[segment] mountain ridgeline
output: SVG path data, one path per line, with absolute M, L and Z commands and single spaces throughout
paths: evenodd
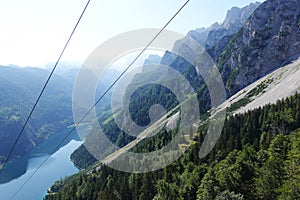
M 48 71 L 36 68 L 21 68 L 14 66 L 9 66 L 5 67 L 1 66 L 0 69 L 0 144 L 0 164 L 4 161 L 24 123 L 43 84 L 49 73 Z M 72 123 L 71 97 L 73 84 L 70 79 L 66 79 L 58 75 L 54 75 L 45 92 L 45 94 L 38 105 L 37 108 L 22 135 L 12 155 L 12 159 L 21 156 L 38 143 L 42 142 L 52 134 L 64 128 Z
M 229 10 L 224 21 L 221 25 L 213 25 L 207 29 L 197 29 L 188 33 L 187 37 L 176 42 L 173 49 L 185 56 L 189 56 L 184 43 L 185 39 L 191 37 L 204 46 L 215 62 L 220 72 L 224 83 L 228 98 L 243 88 L 271 72 L 299 57 L 300 53 L 300 44 L 297 40 L 300 35 L 300 1 L 285 0 L 269 1 L 261 3 L 255 3 L 240 9 L 236 8 Z M 208 89 L 202 77 L 199 77 L 194 67 L 184 59 L 176 55 L 171 52 L 167 51 L 160 60 L 161 64 L 169 66 L 183 74 L 197 93 L 199 104 L 199 109 L 202 114 L 206 113 L 211 107 L 210 97 Z M 137 123 L 144 121 L 149 121 L 149 117 L 145 108 L 149 108 L 156 103 L 160 103 L 163 105 L 170 105 L 169 110 L 177 105 L 176 99 L 167 97 L 172 96 L 172 92 L 162 92 L 165 90 L 161 86 L 155 85 L 143 89 L 141 93 L 135 92 L 131 99 L 132 114 L 135 118 Z M 79 163 L 89 163 L 95 162 L 83 145 L 72 156 L 73 161 L 80 167 Z M 117 145 L 124 146 L 127 142 L 133 140 L 124 133 L 118 129 L 118 134 L 112 131 L 109 134 L 119 139 Z M 157 99 L 168 99 L 168 102 L 157 102 Z M 153 97 L 155 91 L 162 91 L 159 93 L 155 93 L 156 100 L 150 101 Z M 165 79 L 173 81 L 171 76 L 165 75 Z M 156 63 L 160 59 L 155 58 L 152 63 Z M 117 126 L 112 120 L 111 123 L 112 126 Z M 136 82 L 139 82 L 137 75 Z M 146 64 L 151 61 L 147 60 Z M 214 46 L 210 45 L 214 42 Z M 146 77 L 139 77 L 143 79 Z M 88 160 L 84 161 L 86 157 Z
M 300 55 L 300 45 L 299 41 L 300 33 L 300 1 L 296 0 L 289 0 L 285 1 L 281 0 L 271 0 L 263 3 L 251 16 L 240 31 L 233 37 L 225 48 L 221 55 L 216 58 L 216 62 L 222 75 L 224 81 L 229 95 L 232 95 L 246 86 L 276 69 L 287 64 L 291 61 L 297 59 Z
M 188 32 L 187 37 L 191 37 L 201 45 L 207 49 L 209 49 L 213 47 L 219 43 L 222 40 L 237 33 L 243 26 L 250 16 L 258 7 L 261 3 L 257 2 L 256 2 L 242 8 L 234 7 L 229 10 L 223 22 L 223 23 L 220 24 L 217 22 L 207 28 L 199 28 Z
M 222 24 L 220 25 L 215 24 L 206 29 L 204 28 L 194 30 L 189 32 L 187 36 L 192 38 L 200 44 L 204 46 L 210 46 L 206 43 L 212 44 L 212 39 L 216 43 L 228 37 L 230 38 L 234 34 L 241 28 L 251 14 L 261 3 L 255 3 L 240 9 L 236 7 L 228 11 L 226 18 Z M 144 87 L 135 92 L 131 99 L 131 114 L 133 119 L 140 125 L 146 125 L 149 121 L 149 117 L 147 113 L 149 109 L 153 104 L 157 103 L 166 106 L 167 111 L 175 107 L 178 103 L 171 91 L 166 92 L 166 88 L 156 85 Z M 188 63 L 180 57 L 179 57 L 167 51 L 162 58 L 156 55 L 150 55 L 148 59 L 145 60 L 145 68 L 149 65 L 160 63 L 165 65 L 170 66 L 184 75 L 196 91 L 202 88 L 201 92 L 198 92 L 198 99 L 201 106 L 199 106 L 201 113 L 205 113 L 210 107 L 210 102 L 207 97 L 209 96 L 207 89 L 203 81 L 197 74 L 194 68 Z M 97 161 L 87 150 L 83 144 L 82 146 L 73 153 L 71 157 L 74 163 L 81 168 L 85 168 Z M 126 136 L 126 134 L 116 127 L 116 125 L 112 119 L 105 126 L 111 126 L 114 131 L 108 131 L 111 139 L 119 146 L 123 146 L 133 139 Z M 168 74 L 162 75 L 160 73 L 159 77 L 176 83 Z M 137 75 L 132 84 L 138 83 L 146 77 L 140 76 Z M 181 52 L 180 40 L 174 44 L 174 48 L 179 48 L 179 52 Z M 184 50 L 181 54 L 185 55 Z M 99 117 L 99 121 L 101 121 L 101 117 Z
M 177 161 L 168 167 L 154 172 L 142 174 L 133 174 L 123 173 L 98 164 L 96 168 L 90 166 L 96 161 L 82 145 L 72 156 L 72 160 L 80 167 L 90 169 L 58 182 L 52 188 L 52 192 L 45 199 L 185 199 L 296 199 L 300 199 L 299 148 L 300 108 L 299 93 L 276 103 L 242 114 L 227 117 L 221 137 L 214 149 L 206 158 L 200 160 L 198 154 L 207 130 L 207 123 L 200 126 L 190 149 Z M 207 29 L 197 29 L 188 33 L 187 37 L 174 43 L 174 50 L 179 51 L 183 55 L 187 54 L 184 42 L 186 38 L 191 37 L 203 46 L 211 56 L 215 62 L 223 79 L 228 98 L 255 81 L 275 70 L 291 62 L 300 56 L 300 0 L 268 0 L 261 3 L 255 3 L 241 9 L 235 8 L 231 9 L 222 24 L 215 24 Z M 158 85 L 153 85 L 138 89 L 130 99 L 132 116 L 138 124 L 145 125 L 150 121 L 146 110 L 156 103 L 164 105 L 168 112 L 179 104 L 169 91 Z M 172 68 L 183 74 L 197 93 L 200 112 L 204 115 L 211 107 L 209 92 L 202 77 L 198 76 L 193 66 L 185 60 L 167 50 L 159 62 Z M 134 139 L 119 129 L 111 116 L 103 122 L 111 140 L 120 147 L 124 146 Z M 144 140 L 138 144 L 136 150 L 143 152 L 153 151 L 163 146 L 172 138 L 172 134 L 161 133 L 151 139 Z M 136 75 L 135 80 L 146 78 Z M 172 76 L 167 78 L 172 81 Z M 99 117 L 100 121 L 104 119 Z
M 300 55 L 300 45 L 299 41 L 300 31 L 300 2 L 296 0 L 295 1 L 289 0 L 285 1 L 281 0 L 275 0 L 273 1 L 266 1 L 262 4 L 250 15 L 246 8 L 251 8 L 250 11 L 254 9 L 254 5 L 242 9 L 250 16 L 239 29 L 233 28 L 223 34 L 221 38 L 215 37 L 214 34 L 208 34 L 207 38 L 202 39 L 201 42 L 214 60 L 219 69 L 227 91 L 228 97 L 233 95 L 238 91 L 274 70 L 285 65 L 291 61 L 297 59 Z M 174 55 L 170 52 L 166 52 L 162 59 L 162 63 L 170 66 L 182 72 L 187 70 L 190 66 L 190 64 L 179 58 L 174 62 L 170 63 Z M 235 19 L 228 14 L 227 18 L 221 26 L 234 23 Z M 213 26 L 208 29 L 210 33 L 220 31 L 218 27 Z M 178 40 L 173 48 L 181 49 L 182 42 Z M 199 38 L 190 32 L 187 36 L 199 41 Z M 214 40 L 214 46 L 206 45 L 212 40 Z M 233 22 L 229 23 L 230 18 Z M 184 55 L 184 49 L 181 53 Z
M 50 72 L 44 69 L 29 67 L 22 68 L 17 66 L 0 66 L 0 147 L 0 166 L 5 161 L 6 157 L 11 149 L 15 140 L 31 110 L 44 83 Z M 70 125 L 74 123 L 72 116 L 72 95 L 74 82 L 79 69 L 69 65 L 67 68 L 58 70 L 51 79 L 29 122 L 19 140 L 12 154 L 11 159 L 16 159 L 23 155 L 38 144 L 45 142 L 50 136 L 66 128 Z M 97 88 L 96 94 L 100 95 L 115 79 L 119 72 L 112 70 L 107 70 Z M 107 108 L 110 101 L 110 93 L 103 100 L 101 105 L 97 106 L 97 110 L 103 113 Z M 58 67 L 64 67 L 68 64 L 66 64 Z

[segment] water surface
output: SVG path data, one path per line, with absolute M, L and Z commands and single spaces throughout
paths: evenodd
M 73 174 L 79 171 L 70 160 L 71 153 L 82 144 L 76 132 L 73 132 L 60 146 L 59 150 L 52 154 L 47 161 L 29 181 L 24 186 L 13 198 L 16 200 L 41 200 L 45 195 L 47 190 L 56 180 Z M 36 147 L 26 154 L 20 159 L 12 161 L 8 163 L 0 176 L 0 200 L 6 200 L 10 199 L 32 174 L 37 168 L 59 143 L 66 135 L 70 129 L 65 130 L 61 131 L 51 137 L 44 143 Z

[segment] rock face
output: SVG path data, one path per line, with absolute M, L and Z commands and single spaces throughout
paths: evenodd
M 189 38 L 191 38 L 200 44 L 204 48 L 205 48 L 214 60 L 218 60 L 218 59 L 223 52 L 234 36 L 243 26 L 249 17 L 253 12 L 261 3 L 256 2 L 242 8 L 234 7 L 228 11 L 223 24 L 215 23 L 208 28 L 200 28 L 190 31 L 187 36 L 180 40 L 176 41 L 173 48 L 173 52 L 179 52 L 183 55 L 188 56 L 188 51 L 185 50 L 189 48 L 182 44 Z M 189 70 L 190 65 L 181 58 L 167 51 L 161 59 L 161 64 L 168 65 L 180 72 L 184 73 Z M 204 84 L 203 80 L 195 80 L 199 77 L 192 77 L 197 74 L 194 72 L 188 75 L 188 79 L 193 86 L 201 87 L 202 84 Z
M 268 0 L 263 3 L 251 16 L 240 31 L 234 36 L 221 54 L 216 60 L 221 72 L 230 96 L 246 86 L 274 70 L 299 57 L 300 53 L 300 0 Z
M 260 4 L 259 2 L 256 2 L 242 8 L 234 7 L 228 11 L 224 21 L 222 24 L 217 23 L 217 22 L 212 25 L 208 28 L 202 28 L 193 30 L 188 33 L 187 36 L 192 38 L 202 45 L 204 48 L 209 49 L 216 45 L 223 37 L 230 35 L 234 35 L 244 24 L 249 17 L 253 12 Z
M 250 84 L 280 67 L 296 59 L 300 56 L 300 0 L 267 0 L 256 9 L 257 4 L 253 4 L 241 9 L 233 8 L 229 11 L 225 20 L 221 25 L 215 24 L 208 29 L 197 29 L 191 32 L 184 38 L 176 42 L 173 49 L 184 53 L 186 48 L 182 43 L 186 38 L 191 37 L 196 40 L 201 44 L 205 43 L 207 51 L 215 61 L 220 71 L 229 97 Z M 161 61 L 164 64 L 168 64 L 178 71 L 182 72 L 189 68 L 189 64 L 182 59 L 178 58 L 172 63 L 168 63 L 174 56 L 171 52 L 166 52 Z M 195 82 L 195 78 L 189 78 L 190 82 Z M 200 77 L 200 85 L 203 83 Z M 229 34 L 236 32 L 233 36 Z M 245 21 L 243 26 L 240 24 Z M 249 13 L 254 10 L 252 14 Z

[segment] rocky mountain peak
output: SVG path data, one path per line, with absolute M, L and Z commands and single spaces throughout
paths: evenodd
M 217 21 L 209 27 L 207 28 L 201 28 L 190 31 L 187 35 L 187 36 L 192 38 L 195 40 L 200 44 L 209 49 L 216 45 L 223 38 L 229 35 L 232 35 L 236 33 L 242 27 L 249 17 L 253 12 L 261 3 L 257 2 L 256 3 L 252 3 L 242 8 L 234 7 L 229 10 L 228 11 L 226 15 L 225 20 L 220 25 Z
M 224 21 L 222 25 L 223 25 L 223 27 L 227 29 L 231 27 L 230 26 L 231 24 L 235 24 L 237 22 L 241 20 L 239 19 L 242 11 L 243 10 L 237 7 L 234 7 L 232 8 L 228 11 Z
M 257 2 L 256 3 L 252 3 L 242 8 L 234 7 L 229 10 L 228 11 L 224 21 L 222 24 L 222 27 L 229 30 L 233 28 L 237 27 L 237 25 L 243 26 L 243 25 L 254 11 L 261 3 Z
M 230 94 L 234 94 L 234 93 L 258 79 L 266 75 L 272 71 L 299 57 L 300 53 L 300 44 L 299 40 L 300 36 L 300 0 L 267 0 L 257 9 L 253 13 L 240 31 L 228 44 L 225 50 L 219 58 L 217 62 L 218 62 L 222 71 L 225 80 L 228 79 L 227 86 Z

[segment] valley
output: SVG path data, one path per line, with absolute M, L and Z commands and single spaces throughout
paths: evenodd
M 263 2 L 234 33 L 225 32 L 218 40 L 212 36 L 221 29 L 217 26 L 211 26 L 207 33 L 204 29 L 196 29 L 187 35 L 204 43 L 211 39 L 206 46 L 207 50 L 215 61 L 223 79 L 228 99 L 216 108 L 210 109 L 209 95 L 202 78 L 195 76 L 195 72 L 187 62 L 167 51 L 161 59 L 160 63 L 170 66 L 186 76 L 192 86 L 197 89 L 200 112 L 203 118 L 193 138 L 192 144 L 188 151 L 177 161 L 165 168 L 157 171 L 140 174 L 129 174 L 106 167 L 105 163 L 115 162 L 120 164 L 130 158 L 122 157 L 123 153 L 128 151 L 139 152 L 149 152 L 158 150 L 171 141 L 174 136 L 173 132 L 163 128 L 162 133 L 147 139 L 140 138 L 136 140 L 127 138 L 122 133 L 123 139 L 116 142 L 121 149 L 100 162 L 93 163 L 76 176 L 66 178 L 64 182 L 54 186 L 60 189 L 58 193 L 48 195 L 46 199 L 63 199 L 69 196 L 75 196 L 73 192 L 84 194 L 75 197 L 109 199 L 269 199 L 297 199 L 297 180 L 299 180 L 298 165 L 299 156 L 291 157 L 299 154 L 299 101 L 299 58 L 300 48 L 296 38 L 300 36 L 298 21 L 299 16 L 299 1 L 282 1 L 278 0 Z M 213 150 L 205 158 L 199 159 L 199 150 L 204 141 L 208 125 L 209 115 L 226 109 L 228 114 L 221 136 Z M 174 49 L 185 55 L 184 39 L 174 44 Z M 139 110 L 138 106 L 143 100 L 138 95 L 133 97 L 135 111 Z M 150 97 L 155 88 L 142 89 L 144 95 Z M 136 120 L 143 121 L 144 114 L 135 112 Z M 89 155 L 88 151 L 82 146 L 80 155 Z M 159 93 L 157 99 L 169 94 Z M 282 34 L 282 30 L 291 30 L 286 34 Z M 295 171 L 289 171 L 291 166 L 295 167 Z M 74 185 L 81 185 L 73 191 Z M 291 173 L 295 174 L 291 176 L 282 176 Z M 75 163 L 79 154 L 74 156 Z M 287 191 L 286 187 L 295 188 Z M 112 120 L 110 127 L 115 126 Z M 165 116 L 172 118 L 174 114 Z M 86 186 L 91 189 L 85 191 Z M 213 47 L 208 44 L 214 43 Z M 160 125 L 165 126 L 165 122 Z
M 129 80 L 121 80 L 119 91 L 113 84 L 123 72 L 114 68 L 109 68 L 98 83 L 95 93 L 95 100 L 103 94 L 106 94 L 100 103 L 95 106 L 95 119 L 88 121 L 74 122 L 74 109 L 79 103 L 73 99 L 73 86 L 80 69 L 68 66 L 54 75 L 17 145 L 12 157 L 0 173 L 0 199 L 8 199 L 15 193 L 15 199 L 74 200 L 96 199 L 107 200 L 115 199 L 130 200 L 194 200 L 255 200 L 272 199 L 285 200 L 300 199 L 300 0 L 266 0 L 262 2 L 254 2 L 241 8 L 233 7 L 228 10 L 223 21 L 214 23 L 209 27 L 190 30 L 185 36 L 174 43 L 173 49 L 156 56 L 152 51 L 145 60 L 140 71 Z M 10 149 L 30 110 L 49 71 L 39 68 L 11 66 L 0 66 L 0 166 L 4 163 Z M 212 88 L 206 83 L 220 80 L 215 77 L 221 78 L 225 97 L 221 99 L 222 91 L 217 88 L 213 88 L 220 98 L 217 104 L 212 100 Z M 48 157 L 47 163 L 31 178 L 31 173 Z M 178 93 L 186 98 L 182 101 L 164 82 L 176 88 Z M 211 70 L 207 66 L 211 61 L 218 72 Z M 68 137 L 64 138 L 73 127 L 77 129 Z M 128 115 L 121 108 L 128 103 Z M 186 58 L 191 58 L 199 54 L 190 64 Z M 195 93 L 190 94 L 186 82 Z M 60 147 L 53 152 L 56 143 L 60 143 Z M 184 81 L 174 76 L 176 71 Z M 160 70 L 159 66 L 167 66 L 166 70 Z M 143 85 L 144 80 L 152 83 Z M 200 113 L 196 116 L 190 110 Z M 92 74 L 84 70 L 80 73 Z M 190 45 L 190 41 L 198 44 Z M 197 46 L 201 44 L 201 52 Z M 151 82 L 152 78 L 158 82 Z M 112 105 L 117 102 L 121 105 Z

